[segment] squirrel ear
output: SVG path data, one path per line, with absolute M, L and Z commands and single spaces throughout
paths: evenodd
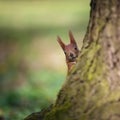
M 57 40 L 60 45 L 64 51 L 65 48 L 65 44 L 64 44 L 59 36 L 57 36 Z
M 69 33 L 70 43 L 76 44 L 76 42 L 73 35 L 71 31 L 69 31 Z

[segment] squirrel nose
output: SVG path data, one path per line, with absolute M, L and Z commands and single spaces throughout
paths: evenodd
M 74 56 L 71 52 L 70 55 L 72 58 Z

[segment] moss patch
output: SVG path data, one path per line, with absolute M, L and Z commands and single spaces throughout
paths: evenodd
M 44 120 L 65 120 L 63 119 L 68 120 L 69 117 L 67 116 L 67 112 L 70 107 L 71 106 L 69 102 L 66 102 L 66 103 L 60 106 L 55 106 L 51 111 L 46 114 Z M 69 118 L 69 120 L 70 120 L 70 119 Z

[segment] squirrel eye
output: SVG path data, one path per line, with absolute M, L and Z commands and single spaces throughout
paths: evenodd
M 76 50 L 77 50 L 77 47 L 73 48 Z

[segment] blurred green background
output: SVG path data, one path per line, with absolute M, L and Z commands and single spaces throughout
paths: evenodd
M 67 43 L 69 42 L 68 31 L 71 30 L 78 43 L 79 49 L 82 44 L 82 40 L 85 34 L 88 22 L 89 16 L 89 0 L 60 0 L 62 1 L 54 0 L 20 0 L 1 0 L 0 3 L 0 115 L 5 116 L 6 120 L 21 120 L 32 112 L 36 112 L 46 107 L 55 101 L 58 92 L 64 82 L 66 78 L 67 69 L 63 52 L 56 40 L 57 35 L 61 36 L 62 39 Z

